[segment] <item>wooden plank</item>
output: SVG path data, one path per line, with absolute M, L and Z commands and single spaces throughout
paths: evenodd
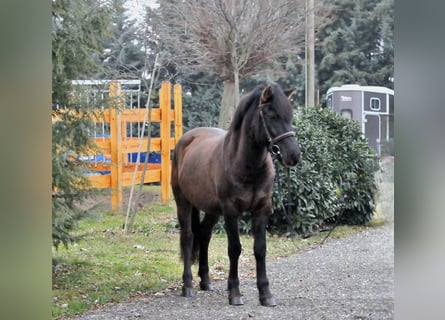
M 144 177 L 144 183 L 160 182 L 161 178 L 161 168 L 160 164 L 148 164 L 146 173 Z M 88 177 L 91 183 L 94 188 L 111 188 L 111 174 L 109 175 L 93 175 Z M 134 171 L 134 165 L 124 167 L 122 177 L 122 185 L 125 186 L 131 185 L 133 177 Z M 140 181 L 142 174 L 142 169 L 143 165 L 139 165 L 139 170 L 136 175 L 137 181 Z M 100 170 L 99 166 L 97 169 Z
M 121 115 L 122 121 L 127 122 L 144 122 L 146 109 L 124 109 L 120 111 Z M 95 109 L 93 112 L 93 121 L 97 123 L 103 123 L 101 122 L 109 123 L 111 115 L 111 109 Z M 161 122 L 161 112 L 160 108 L 152 108 L 151 121 L 154 122 Z
M 160 108 L 154 108 L 152 109 L 152 113 L 151 117 L 153 122 L 160 122 L 161 120 L 161 112 Z
M 134 174 L 134 169 L 136 166 L 136 164 L 134 163 L 132 164 L 128 164 L 124 165 L 123 170 L 124 173 L 129 172 L 133 172 Z M 161 165 L 160 164 L 156 164 L 148 163 L 147 166 L 147 170 L 159 170 L 161 169 Z M 142 171 L 143 169 L 144 164 L 142 162 L 138 167 L 138 171 Z
M 161 178 L 161 171 L 162 170 L 159 169 L 155 170 L 147 170 L 144 177 L 144 183 L 160 182 Z M 124 186 L 128 186 L 132 185 L 134 172 L 124 172 L 123 175 L 122 182 Z M 138 171 L 136 175 L 136 181 L 140 182 L 142 175 L 142 171 Z
M 101 153 L 108 154 L 112 153 L 111 152 L 111 143 L 110 138 L 103 138 L 105 139 L 99 138 L 95 138 L 95 142 L 99 149 L 100 149 Z
M 138 152 L 139 150 L 139 138 L 129 139 L 128 138 L 123 141 L 122 146 L 122 152 L 125 153 L 129 153 Z M 154 152 L 162 150 L 161 149 L 161 138 L 151 138 L 150 151 L 150 152 Z M 141 147 L 141 152 L 146 152 L 147 150 L 146 146 L 148 138 L 143 138 L 142 149 Z M 171 150 L 175 148 L 174 147 L 176 143 L 176 139 L 174 138 L 170 138 L 170 141 L 169 145 Z
M 92 187 L 97 188 L 110 188 L 111 186 L 111 175 L 99 175 L 97 176 L 90 176 L 88 177 L 92 185 Z
M 122 121 L 133 122 L 143 122 L 146 110 L 145 108 L 137 108 L 133 109 L 126 109 L 120 110 Z M 93 121 L 100 123 L 100 122 L 104 122 L 109 123 L 110 121 L 111 109 L 94 109 Z M 151 121 L 156 122 L 161 122 L 161 108 L 152 108 Z
M 170 158 L 171 124 L 170 114 L 171 108 L 171 86 L 170 82 L 163 82 L 161 85 L 160 99 L 161 117 L 162 115 L 161 124 L 161 128 L 160 132 L 161 138 L 161 201 L 164 203 L 168 202 L 170 193 L 170 169 L 171 171 Z
M 131 122 L 144 122 L 145 117 L 146 109 L 126 109 L 122 111 L 122 121 Z M 158 108 L 154 108 L 152 109 L 151 120 L 153 122 L 160 122 L 161 118 L 161 110 Z
M 87 167 L 89 170 L 98 171 L 111 171 L 111 166 L 113 166 L 109 163 L 106 163 L 98 162 L 96 163 L 88 164 Z
M 134 152 L 138 152 L 139 150 L 139 145 L 140 143 L 138 138 L 133 138 L 135 139 L 125 139 L 122 146 L 122 151 L 125 153 Z M 150 152 L 155 151 L 160 151 L 161 145 L 161 139 L 159 138 L 151 138 L 150 147 Z M 147 142 L 148 138 L 143 138 L 142 149 L 141 147 L 141 152 L 146 152 L 147 150 L 146 145 L 147 147 Z

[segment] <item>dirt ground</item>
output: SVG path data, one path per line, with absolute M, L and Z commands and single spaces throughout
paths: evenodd
M 107 211 L 111 210 L 111 189 L 105 189 L 101 190 L 98 190 L 98 193 L 86 199 L 79 205 L 82 210 L 89 211 Z M 151 202 L 160 202 L 160 195 L 150 190 L 149 185 L 144 185 L 142 189 L 141 194 L 139 198 L 139 202 L 138 209 L 140 210 L 147 207 Z M 126 210 L 129 200 L 131 192 L 131 187 L 123 187 L 123 200 L 122 204 L 124 209 Z M 134 203 L 135 200 L 139 191 L 139 184 L 134 189 L 132 195 L 132 202 Z

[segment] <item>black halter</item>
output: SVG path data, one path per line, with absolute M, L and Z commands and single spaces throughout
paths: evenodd
M 276 144 L 279 142 L 289 137 L 294 136 L 295 136 L 295 132 L 291 131 L 285 132 L 273 138 L 272 137 L 267 127 L 266 122 L 264 118 L 263 111 L 263 106 L 267 104 L 269 103 L 265 104 L 260 104 L 259 107 L 259 112 L 260 116 L 267 138 L 268 142 L 268 146 L 267 147 L 269 151 L 270 152 L 275 156 L 281 155 L 280 154 L 280 147 Z

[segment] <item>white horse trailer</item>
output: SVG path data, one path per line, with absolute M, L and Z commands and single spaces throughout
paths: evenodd
M 368 140 L 369 145 L 380 155 L 382 143 L 387 142 L 394 138 L 394 90 L 385 87 L 375 86 L 348 85 L 350 84 L 339 87 L 332 87 L 327 91 L 326 100 L 326 106 L 346 118 L 358 121 L 361 125 L 362 131 L 364 135 Z

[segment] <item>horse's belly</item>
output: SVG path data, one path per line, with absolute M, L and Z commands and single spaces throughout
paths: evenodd
M 210 209 L 215 209 L 218 203 L 215 189 L 211 180 L 209 180 L 209 176 L 203 173 L 198 170 L 186 170 L 182 172 L 179 178 L 179 184 L 181 191 L 188 201 L 194 206 L 203 211 L 206 211 Z

